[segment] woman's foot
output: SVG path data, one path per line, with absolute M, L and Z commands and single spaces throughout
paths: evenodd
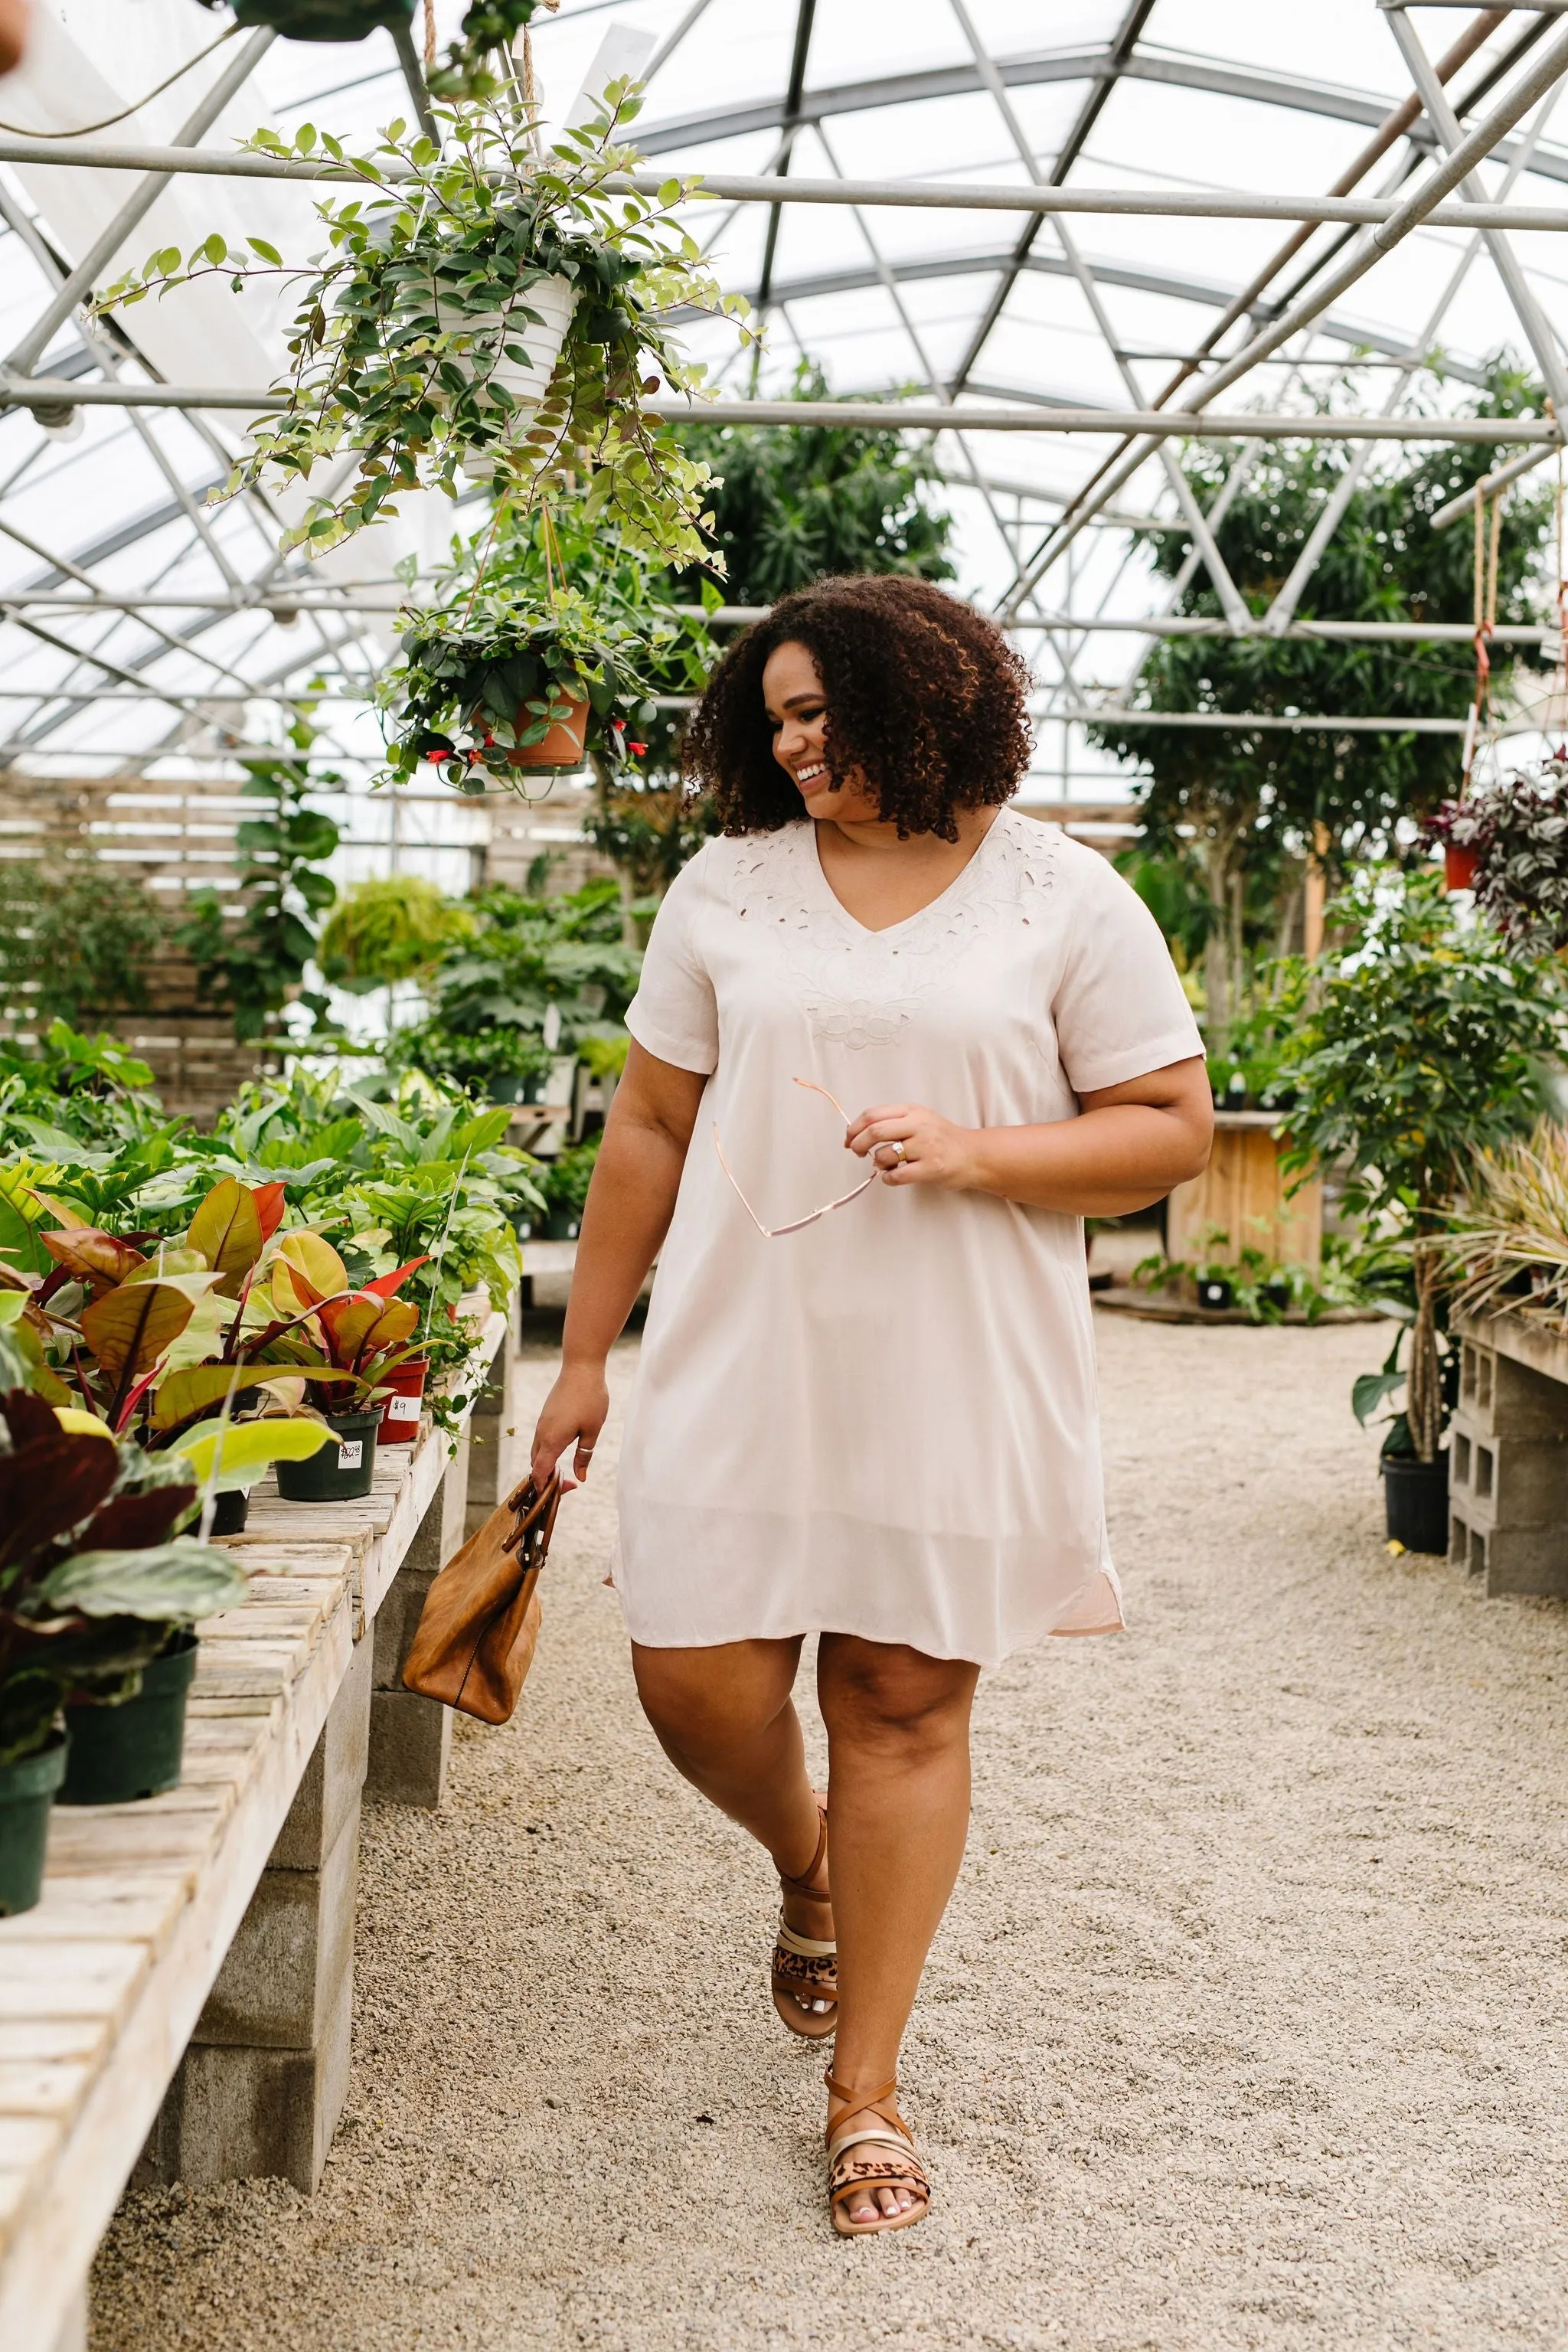
M 781 1872 L 782 1904 L 780 1931 L 773 1958 L 773 1991 L 783 2021 L 809 2038 L 823 2038 L 836 2021 L 837 1998 L 835 1933 L 829 1886 L 825 1797 L 817 1796 L 822 1823 L 811 1864 L 796 1878 Z
M 826 2132 L 830 2169 L 829 2191 L 835 2223 L 841 2235 L 909 2225 L 924 2218 L 930 2203 L 929 2182 L 893 2101 L 897 2083 L 872 2089 L 842 2082 L 828 2072 L 829 2102 Z

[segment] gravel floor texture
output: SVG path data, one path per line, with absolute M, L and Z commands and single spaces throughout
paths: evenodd
M 502 1732 L 464 1727 L 441 1814 L 366 1808 L 353 2090 L 332 2158 L 314 2200 L 267 2180 L 126 2199 L 95 2275 L 94 2352 L 590 2348 L 601 2352 L 904 2346 L 1092 2352 L 1561 2347 L 1568 2336 L 1568 1977 L 1565 1964 L 1562 1712 L 1568 1687 L 1568 1612 L 1550 1603 L 1486 1601 L 1445 1563 L 1386 1554 L 1372 1447 L 1348 1415 L 1349 1381 L 1382 1353 L 1377 1331 L 1162 1328 L 1099 1316 L 1113 1528 L 1131 1630 L 1020 1654 L 981 1685 L 971 1850 L 905 2048 L 906 2107 L 934 2175 L 933 2214 L 914 2231 L 853 2243 L 832 2235 L 822 2190 L 820 2053 L 785 2037 L 765 1991 L 773 1888 L 763 1859 L 668 1769 L 637 1711 L 606 1568 L 613 1455 L 563 1516 L 540 1654 L 518 1717 Z

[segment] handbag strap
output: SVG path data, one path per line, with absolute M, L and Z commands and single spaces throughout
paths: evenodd
M 560 1475 L 553 1472 L 542 1488 L 536 1486 L 531 1475 L 507 1499 L 507 1507 L 515 1516 L 515 1526 L 503 1541 L 503 1551 L 521 1553 L 528 1568 L 537 1572 L 545 1563 L 563 1491 Z

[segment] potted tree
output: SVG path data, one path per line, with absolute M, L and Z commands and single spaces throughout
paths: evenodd
M 1487 929 L 1460 927 L 1436 872 L 1367 868 L 1327 915 L 1344 944 L 1334 955 L 1287 967 L 1281 1005 L 1289 1043 L 1279 1076 L 1294 1091 L 1289 1164 L 1300 1175 L 1335 1163 L 1345 1169 L 1342 1206 L 1373 1231 L 1403 1238 L 1409 1269 L 1408 1326 L 1382 1371 L 1358 1385 L 1354 1403 L 1363 1418 L 1404 1382 L 1407 1402 L 1386 1433 L 1382 1457 L 1390 1537 L 1424 1549 L 1446 1517 L 1447 1459 L 1440 1445 L 1453 1400 L 1446 1392 L 1443 1336 L 1445 1233 L 1447 1212 L 1465 1189 L 1474 1153 L 1528 1130 L 1542 1107 L 1542 1058 L 1558 1045 L 1565 1005 L 1557 966 L 1510 961 Z
M 701 393 L 704 369 L 683 359 L 672 326 L 678 313 L 726 313 L 749 339 L 744 301 L 722 293 L 676 214 L 695 184 L 671 177 L 654 196 L 630 193 L 624 178 L 641 160 L 625 134 L 640 104 L 632 82 L 611 82 L 594 121 L 562 131 L 547 153 L 536 152 L 532 110 L 510 91 L 438 110 L 447 136 L 444 148 L 395 122 L 373 154 L 351 159 L 363 188 L 319 205 L 329 249 L 301 271 L 259 238 L 237 255 L 215 233 L 182 259 L 170 248 L 110 289 L 99 305 L 106 312 L 215 272 L 240 289 L 259 274 L 306 278 L 292 331 L 283 414 L 259 422 L 226 488 L 230 495 L 266 480 L 304 483 L 345 450 L 360 454 L 352 480 L 312 503 L 281 544 L 322 551 L 365 524 L 392 516 L 398 492 L 436 485 L 456 497 L 464 468 L 492 476 L 503 499 L 531 508 L 541 483 L 563 473 L 591 476 L 596 514 L 668 562 L 717 561 L 703 536 L 709 473 L 643 412 L 644 394 L 661 381 L 679 392 Z M 258 133 L 260 152 L 315 153 L 319 134 L 304 125 L 288 152 L 275 132 Z M 339 141 L 320 142 L 336 161 L 349 162 Z

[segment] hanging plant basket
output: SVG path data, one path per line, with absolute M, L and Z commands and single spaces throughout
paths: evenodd
M 581 295 L 566 278 L 552 275 L 526 288 L 512 313 L 490 311 L 466 318 L 461 324 L 475 338 L 471 354 L 455 354 L 454 364 L 470 379 L 507 394 L 510 404 L 503 436 L 491 445 L 468 448 L 460 458 L 462 472 L 470 479 L 488 481 L 494 477 L 499 461 L 531 425 L 547 393 Z M 536 312 L 537 320 L 522 316 L 519 312 Z
M 394 31 L 410 26 L 415 0 L 233 0 L 235 18 L 240 26 L 268 28 L 289 39 L 337 44 L 357 42 L 381 27 Z
M 653 712 L 642 675 L 651 648 L 637 629 L 605 619 L 574 589 L 560 587 L 545 597 L 496 591 L 470 597 L 466 605 L 422 614 L 403 636 L 404 661 L 384 678 L 377 695 L 397 726 L 391 748 L 392 773 L 400 780 L 415 776 L 423 761 L 435 765 L 448 783 L 471 793 L 516 782 L 531 772 L 577 770 L 591 757 L 614 771 L 634 747 L 627 736 Z
M 1474 845 L 1449 842 L 1445 847 L 1445 876 L 1446 887 L 1449 892 L 1474 891 L 1479 872 L 1480 859 L 1479 848 Z

